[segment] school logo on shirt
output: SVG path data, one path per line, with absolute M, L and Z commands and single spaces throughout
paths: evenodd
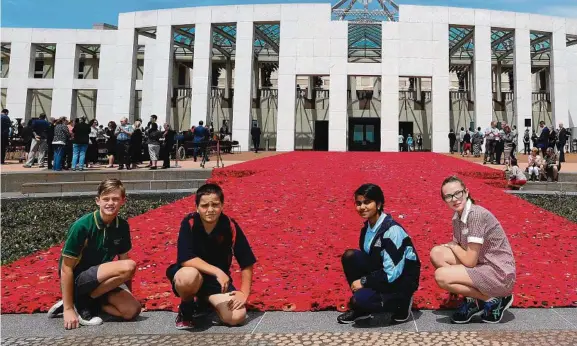
M 380 247 L 382 246 L 380 237 L 379 239 L 376 240 L 378 241 L 376 241 L 374 246 L 376 247 Z
M 463 235 L 467 235 L 469 231 L 467 227 L 465 227 L 464 229 L 463 227 L 462 233 Z

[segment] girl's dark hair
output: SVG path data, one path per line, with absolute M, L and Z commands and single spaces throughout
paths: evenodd
M 517 166 L 518 164 L 517 159 L 515 158 L 511 158 L 510 161 L 511 166 Z
M 449 183 L 456 182 L 460 183 L 463 189 L 465 189 L 467 188 L 465 184 L 461 179 L 454 175 L 446 178 L 443 182 L 441 188 L 441 198 L 444 198 L 442 191 L 442 187 Z M 475 199 L 474 201 L 469 191 L 468 199 L 470 199 L 472 203 L 475 203 Z
M 89 126 L 91 126 L 92 128 L 93 124 L 98 120 L 94 119 L 91 119 L 89 122 Z
M 382 190 L 378 185 L 370 183 L 361 185 L 355 192 L 354 195 L 355 199 L 358 196 L 362 196 L 369 200 L 374 201 L 378 206 L 379 202 L 381 205 L 378 209 L 379 213 L 383 212 L 385 201 L 384 194 Z
M 195 196 L 195 202 L 197 206 L 199 205 L 201 197 L 206 195 L 215 194 L 218 196 L 221 203 L 224 203 L 224 194 L 222 189 L 219 185 L 210 183 L 204 185 L 199 188 L 198 189 Z
M 114 121 L 110 121 L 108 124 L 108 128 L 109 127 L 113 130 L 115 130 L 117 126 L 115 122 Z

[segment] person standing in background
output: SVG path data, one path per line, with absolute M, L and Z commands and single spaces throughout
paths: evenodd
M 10 130 L 12 122 L 9 116 L 9 109 L 3 109 L 1 113 L 0 123 L 1 129 L 1 164 L 5 164 L 5 158 L 7 149 L 9 145 Z
M 164 125 L 164 131 L 163 135 L 164 139 L 164 149 L 161 154 L 161 158 L 163 159 L 163 164 L 162 169 L 166 169 L 170 168 L 170 154 L 173 148 L 175 141 L 176 131 L 172 130 L 170 124 L 166 123 Z
M 42 113 L 39 117 L 39 119 L 32 122 L 32 129 L 33 135 L 30 150 L 26 164 L 23 166 L 26 168 L 31 168 L 34 162 L 37 152 L 38 154 L 38 163 L 40 168 L 44 168 L 44 159 L 47 152 L 47 132 L 51 124 L 46 120 L 46 114 Z
M 127 170 L 131 170 L 131 165 L 129 153 L 130 153 L 130 138 L 133 132 L 133 127 L 128 123 L 128 119 L 125 117 L 120 118 L 120 126 L 117 127 L 115 132 L 117 144 L 116 149 L 116 153 L 119 165 L 118 170 L 123 170 L 125 165 Z
M 557 144 L 557 148 L 559 152 L 559 162 L 565 162 L 565 154 L 564 156 L 565 147 L 567 140 L 567 131 L 564 127 L 563 123 L 559 123 L 559 132 Z
M 260 142 L 261 130 L 257 122 L 253 123 L 253 127 L 251 130 L 251 134 L 254 150 L 255 153 L 259 153 L 258 152 L 260 146 Z

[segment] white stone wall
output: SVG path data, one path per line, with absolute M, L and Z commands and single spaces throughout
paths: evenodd
M 14 117 L 24 117 L 31 109 L 29 90 L 51 90 L 50 116 L 71 116 L 74 112 L 73 90 L 97 90 L 96 116 L 101 123 L 126 117 L 133 118 L 138 108 L 142 118 L 147 119 L 149 114 L 157 114 L 161 122 L 168 121 L 185 128 L 207 118 L 207 114 L 214 111 L 210 103 L 212 25 L 216 23 L 237 23 L 233 105 L 220 115 L 217 125 L 226 117 L 232 120 L 233 137 L 245 148 L 249 147 L 251 119 L 257 118 L 278 151 L 294 151 L 297 127 L 306 127 L 303 120 L 308 115 L 295 107 L 297 75 L 324 75 L 330 92 L 328 107 L 312 118 L 329 119 L 329 149 L 333 151 L 347 151 L 348 116 L 347 80 L 349 76 L 381 77 L 381 89 L 379 115 L 381 119 L 381 151 L 396 151 L 399 115 L 399 86 L 404 77 L 427 77 L 432 81 L 429 105 L 421 114 L 422 122 L 426 121 L 432 150 L 438 152 L 448 151 L 447 135 L 451 126 L 470 121 L 470 113 L 450 114 L 449 90 L 455 86 L 455 77 L 449 73 L 448 40 L 449 25 L 464 25 L 475 26 L 474 120 L 477 126 L 486 127 L 493 118 L 509 118 L 523 129 L 524 120 L 533 117 L 529 32 L 533 30 L 552 33 L 551 121 L 565 123 L 567 127 L 577 127 L 577 58 L 577 47 L 565 47 L 565 34 L 577 35 L 577 20 L 518 13 L 458 8 L 401 5 L 399 22 L 382 22 L 382 63 L 347 63 L 347 22 L 331 21 L 330 3 L 317 4 L 281 4 L 202 7 L 126 13 L 120 13 L 118 30 L 2 29 L 2 41 L 11 44 L 10 71 L 8 77 L 0 79 L 6 106 Z M 279 95 L 266 100 L 266 107 L 252 108 L 253 27 L 256 22 L 280 22 L 280 47 L 278 77 L 276 81 Z M 490 31 L 493 27 L 515 30 L 515 93 L 505 112 L 492 110 Z M 194 65 L 189 82 L 189 95 L 177 95 L 177 107 L 171 107 L 175 66 L 172 56 L 172 26 L 194 25 L 196 30 Z M 53 79 L 32 79 L 33 60 L 33 44 L 57 44 Z M 77 44 L 101 45 L 97 79 L 77 79 Z M 138 45 L 145 45 L 144 68 L 138 74 L 136 67 Z M 156 40 L 136 35 L 135 29 L 156 27 Z M 136 90 L 143 96 L 141 102 L 136 100 Z

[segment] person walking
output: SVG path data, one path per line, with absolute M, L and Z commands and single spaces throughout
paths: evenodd
M 259 124 L 255 122 L 254 124 L 253 122 L 253 127 L 251 130 L 251 134 L 254 150 L 255 153 L 258 153 L 258 150 L 260 146 L 261 129 L 260 128 L 258 125 Z
M 1 164 L 5 164 L 5 159 L 7 148 L 8 150 L 10 135 L 10 129 L 12 125 L 11 120 L 9 116 L 9 109 L 3 109 L 1 113 L 0 123 L 1 129 Z

